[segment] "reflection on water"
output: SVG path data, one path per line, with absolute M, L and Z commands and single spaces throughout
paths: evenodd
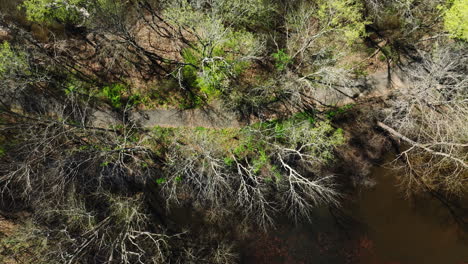
M 396 175 L 383 168 L 375 168 L 372 173 L 378 183 L 373 189 L 362 192 L 357 203 L 357 216 L 367 227 L 368 238 L 373 242 L 373 253 L 359 262 L 365 264 L 378 263 L 424 264 L 463 263 L 468 263 L 468 242 L 465 234 L 454 222 L 448 210 L 437 200 L 428 198 L 415 201 L 407 201 L 396 187 Z
M 372 177 L 377 183 L 373 188 L 361 190 L 357 197 L 343 206 L 343 213 L 332 216 L 328 210 L 322 209 L 316 216 L 312 224 L 300 225 L 282 224 L 275 231 L 264 234 L 255 235 L 245 247 L 242 262 L 247 264 L 260 263 L 303 263 L 344 264 L 348 263 L 371 264 L 464 264 L 468 263 L 468 248 L 467 233 L 462 231 L 454 222 L 448 210 L 437 200 L 427 197 L 410 201 L 404 198 L 397 186 L 397 181 L 395 173 L 383 167 L 377 167 L 372 170 Z

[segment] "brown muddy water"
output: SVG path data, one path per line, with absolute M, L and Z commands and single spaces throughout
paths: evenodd
M 359 263 L 365 264 L 380 263 L 423 264 L 468 263 L 468 243 L 466 230 L 464 231 L 455 223 L 448 209 L 439 201 L 431 197 L 421 198 L 410 201 L 398 190 L 397 174 L 383 167 L 373 169 L 373 175 L 377 182 L 375 188 L 362 191 L 355 207 L 356 216 L 365 224 L 368 239 L 373 244 L 369 255 L 363 257 Z
M 397 185 L 397 174 L 384 166 L 376 166 L 371 172 L 371 176 L 376 182 L 375 186 L 361 189 L 353 201 L 349 201 L 339 210 L 333 210 L 321 209 L 310 224 L 301 224 L 297 225 L 285 224 L 279 225 L 275 231 L 258 235 L 245 244 L 244 252 L 241 263 L 248 264 L 353 264 L 468 264 L 468 233 L 460 228 L 455 222 L 448 209 L 439 201 L 430 197 L 419 198 L 410 200 L 404 198 Z

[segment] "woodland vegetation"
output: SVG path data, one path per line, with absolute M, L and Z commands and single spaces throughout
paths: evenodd
M 393 163 L 394 169 L 402 171 L 401 188 L 409 196 L 430 192 L 446 202 L 464 197 L 468 189 L 468 52 L 468 1 L 464 0 L 158 0 L 114 1 L 110 0 L 3 0 L 0 4 L 0 210 L 6 215 L 27 211 L 23 227 L 12 236 L 1 238 L 0 262 L 25 263 L 239 263 L 238 246 L 233 236 L 242 236 L 254 229 L 271 230 L 280 215 L 296 222 L 309 221 L 317 207 L 339 208 L 341 201 L 352 195 L 352 181 L 365 174 L 359 166 L 348 174 L 337 172 L 336 167 L 351 167 L 352 161 L 342 158 L 354 137 L 363 137 L 362 130 L 388 137 L 398 151 L 398 157 Z M 131 117 L 134 112 L 173 108 L 181 110 L 220 111 L 232 114 L 242 123 L 240 127 L 143 127 Z M 371 89 L 363 80 L 382 70 L 391 74 L 401 71 L 406 82 L 397 89 L 390 82 L 383 96 L 366 97 L 350 91 Z M 205 231 L 182 228 L 171 216 L 175 208 L 188 208 L 197 214 Z M 118 122 L 102 126 L 93 122 L 96 111 L 110 111 Z M 352 103 L 327 103 L 320 94 L 345 95 Z

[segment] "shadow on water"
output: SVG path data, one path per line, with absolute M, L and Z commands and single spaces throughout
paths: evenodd
M 375 186 L 360 190 L 352 201 L 346 202 L 340 210 L 320 209 L 316 216 L 311 224 L 293 225 L 286 222 L 280 224 L 276 230 L 263 234 L 257 234 L 244 244 L 242 263 L 249 264 L 275 263 L 294 264 L 298 263 L 309 264 L 344 264 L 348 263 L 367 264 L 464 264 L 468 263 L 468 233 L 457 225 L 449 211 L 441 202 L 431 197 L 420 197 L 410 200 L 406 199 L 397 186 L 397 173 L 383 166 L 372 168 L 371 176 L 376 182 Z

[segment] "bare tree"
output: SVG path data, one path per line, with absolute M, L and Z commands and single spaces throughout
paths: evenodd
M 171 254 L 168 250 L 170 238 L 178 234 L 167 235 L 162 227 L 151 229 L 149 224 L 151 219 L 141 194 L 130 197 L 125 195 L 141 192 L 147 180 L 153 177 L 152 171 L 143 163 L 152 163 L 151 151 L 141 145 L 142 141 L 133 126 L 127 123 L 121 128 L 100 128 L 92 126 L 90 115 L 94 110 L 90 99 L 74 92 L 64 93 L 56 92 L 49 96 L 52 89 L 58 87 L 62 92 L 64 83 L 59 81 L 36 66 L 31 54 L 8 48 L 8 55 L 17 56 L 16 63 L 22 63 L 21 67 L 9 67 L 0 75 L 4 81 L 0 87 L 1 134 L 6 140 L 6 153 L 0 159 L 0 190 L 2 207 L 33 208 L 33 219 L 44 226 L 52 241 L 61 245 L 56 251 L 47 253 L 50 260 L 58 260 L 69 263 L 75 263 L 81 259 L 88 259 L 95 255 L 106 263 L 147 263 L 151 260 L 155 263 L 165 263 Z
M 400 140 L 404 142 L 405 149 L 400 155 L 406 163 L 406 176 L 402 178 L 408 192 L 417 189 L 429 187 L 430 189 L 442 191 L 449 194 L 462 195 L 466 190 L 468 164 L 467 160 L 468 156 L 466 150 L 468 146 L 467 141 L 468 136 L 466 126 L 468 119 L 468 91 L 467 66 L 468 58 L 464 44 L 451 46 L 440 46 L 430 53 L 421 52 L 422 62 L 410 66 L 406 69 L 410 79 L 409 85 L 398 90 L 391 104 L 391 108 L 387 110 L 385 119 L 379 126 Z
M 181 202 L 189 197 L 211 208 L 233 207 L 240 211 L 247 221 L 253 221 L 264 228 L 274 224 L 275 212 L 287 212 L 294 220 L 310 219 L 314 207 L 323 204 L 339 205 L 338 195 L 331 175 L 322 175 L 323 164 L 331 159 L 333 146 L 341 141 L 338 134 L 329 135 L 333 129 L 327 124 L 322 124 L 314 129 L 308 121 L 303 122 L 286 124 L 283 130 L 278 130 L 273 127 L 256 129 L 252 127 L 245 130 L 237 137 L 246 137 L 259 142 L 246 144 L 260 144 L 253 153 L 247 149 L 240 154 L 233 149 L 225 149 L 226 143 L 221 135 L 216 136 L 216 132 L 196 133 L 189 139 L 183 136 L 174 138 L 168 147 L 165 178 L 161 185 L 162 190 L 169 202 Z M 241 147 L 244 142 L 237 142 Z

